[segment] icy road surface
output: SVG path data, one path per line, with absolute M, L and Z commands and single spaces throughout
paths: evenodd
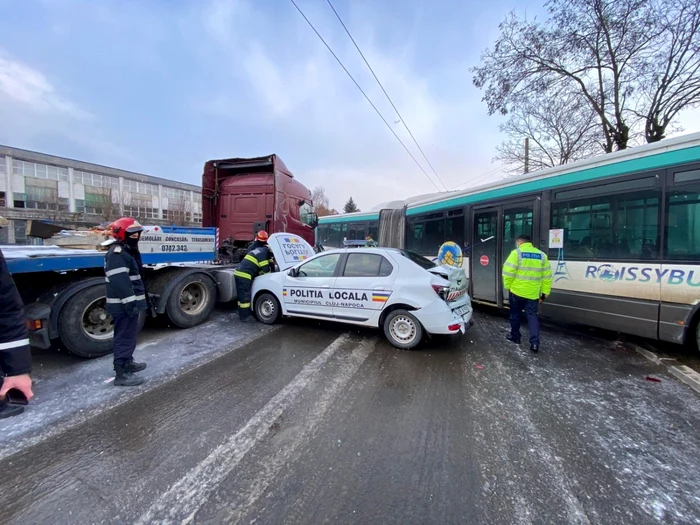
M 45 399 L 13 427 L 2 421 L 2 446 L 4 457 L 0 462 L 0 523 L 208 523 L 311 524 L 320 523 L 601 524 L 698 523 L 700 519 L 700 396 L 657 367 L 616 342 L 588 338 L 553 328 L 545 329 L 541 353 L 536 356 L 505 341 L 505 320 L 477 312 L 473 330 L 457 343 L 434 342 L 418 351 L 397 351 L 372 331 L 350 331 L 340 326 L 293 322 L 274 329 L 238 325 L 233 314 L 218 314 L 207 327 L 177 332 L 142 348 L 139 358 L 147 357 L 152 388 L 127 392 L 105 384 L 104 362 L 80 363 L 68 371 L 78 383 L 51 387 L 92 412 L 69 428 L 65 415 L 55 418 L 58 429 L 47 434 L 34 419 L 62 411 L 62 402 Z M 92 396 L 114 408 L 100 412 L 89 400 Z M 182 359 L 183 352 L 195 352 L 194 361 Z M 24 447 L 17 453 L 8 452 L 15 442 Z M 168 350 L 175 366 L 163 357 Z

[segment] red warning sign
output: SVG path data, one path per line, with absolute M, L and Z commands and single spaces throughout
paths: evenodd
M 480 257 L 480 262 L 482 266 L 487 266 L 489 263 L 489 257 L 486 255 L 484 255 Z

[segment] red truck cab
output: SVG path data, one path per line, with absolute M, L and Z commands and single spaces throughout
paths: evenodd
M 299 235 L 313 246 L 315 242 L 314 229 L 318 223 L 309 189 L 297 181 L 281 159 L 276 154 L 263 157 L 211 160 L 205 163 L 202 184 L 203 226 L 219 227 L 219 237 L 230 250 L 239 250 L 244 248 L 254 239 L 256 231 L 265 230 L 269 233 L 286 232 Z

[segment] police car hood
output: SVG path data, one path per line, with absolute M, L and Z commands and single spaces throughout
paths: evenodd
M 300 236 L 287 233 L 276 233 L 269 236 L 268 245 L 272 251 L 276 262 L 281 272 L 284 271 L 313 256 L 315 252 L 312 246 Z

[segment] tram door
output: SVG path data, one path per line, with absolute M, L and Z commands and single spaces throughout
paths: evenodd
M 471 266 L 472 286 L 472 297 L 476 300 L 502 306 L 508 302 L 508 293 L 504 290 L 502 282 L 502 268 L 511 251 L 515 248 L 515 239 L 522 234 L 526 234 L 534 238 L 534 204 L 531 200 L 524 203 L 505 205 L 474 211 Z
M 499 213 L 497 208 L 475 211 L 473 224 L 474 228 L 472 242 L 471 273 L 472 289 L 473 299 L 496 304 L 498 281 L 498 263 L 497 259 L 498 245 L 498 225 Z

